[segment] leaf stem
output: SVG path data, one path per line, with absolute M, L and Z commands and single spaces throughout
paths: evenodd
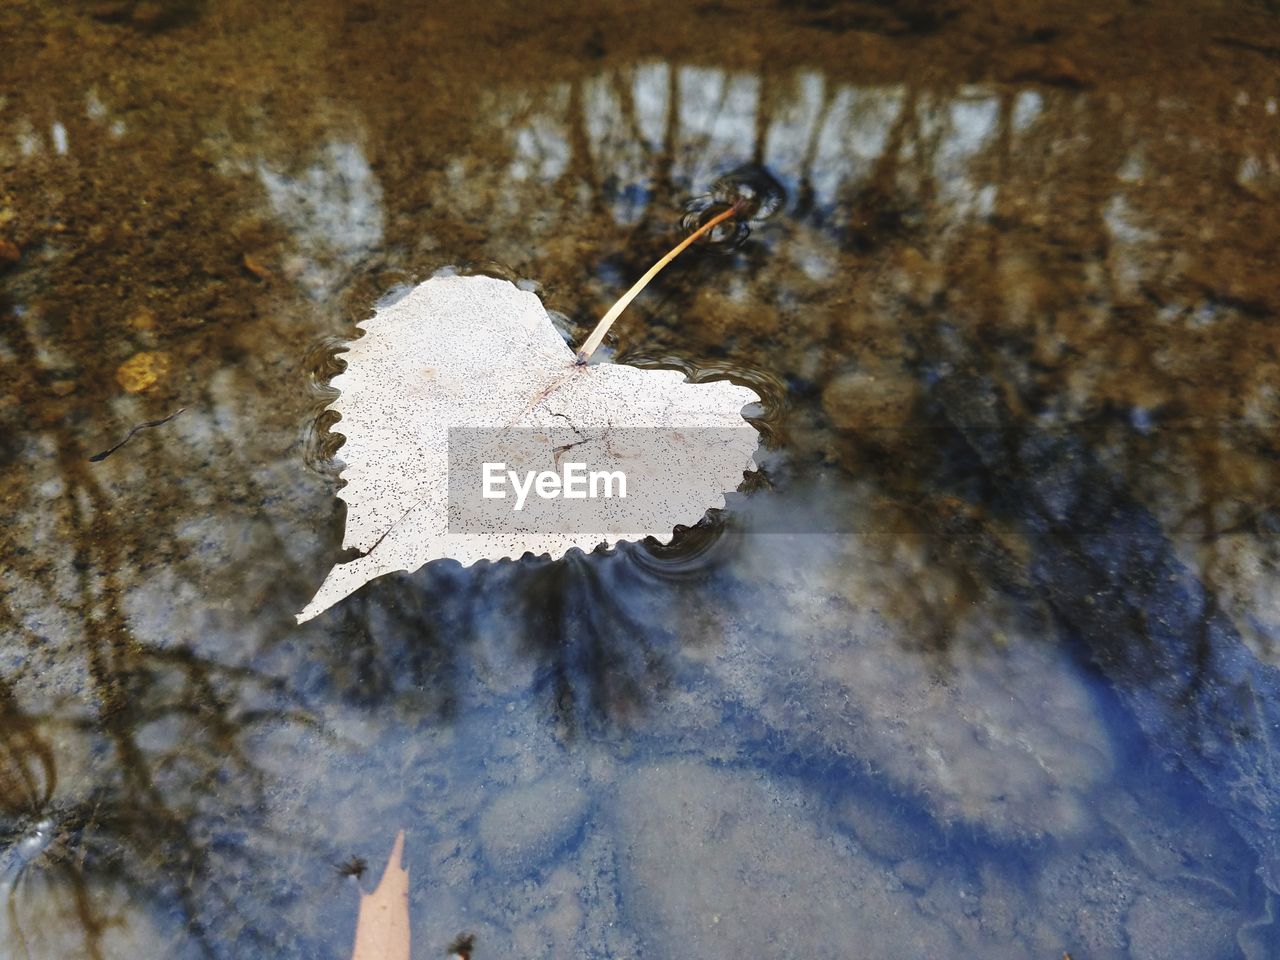
M 742 205 L 737 202 L 708 221 L 684 239 L 652 266 L 604 315 L 583 344 L 577 355 L 576 363 L 583 366 L 599 346 L 613 323 L 632 301 L 664 267 L 700 237 L 737 213 Z

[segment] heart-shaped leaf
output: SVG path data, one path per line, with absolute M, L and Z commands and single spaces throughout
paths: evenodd
M 330 406 L 341 414 L 345 486 L 339 494 L 349 505 L 344 546 L 364 552 L 359 558 L 335 566 L 297 620 L 307 621 L 376 577 L 448 557 L 463 563 L 545 554 L 557 559 L 574 546 L 583 550 L 649 535 L 667 543 L 675 525 L 695 523 L 740 485 L 757 446 L 758 434 L 742 417 L 742 407 L 759 399 L 751 389 L 724 381 L 692 384 L 676 371 L 577 362 L 535 295 L 495 278 L 447 276 L 426 281 L 364 323 L 365 335 L 350 345 L 346 370 L 332 381 L 341 396 Z M 567 478 L 581 467 L 588 495 L 575 496 Z M 603 482 L 619 472 L 625 477 L 625 496 Z M 545 485 L 530 480 L 536 468 L 540 474 L 561 473 Z

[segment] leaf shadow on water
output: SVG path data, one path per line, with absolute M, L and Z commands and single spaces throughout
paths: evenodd
M 374 711 L 396 703 L 410 722 L 453 719 L 477 680 L 475 662 L 489 654 L 472 649 L 496 647 L 531 666 L 531 690 L 565 737 L 572 738 L 584 727 L 600 731 L 638 717 L 653 699 L 662 697 L 672 681 L 673 661 L 685 645 L 698 642 L 687 630 L 683 635 L 662 608 L 673 584 L 697 578 L 702 557 L 713 550 L 722 530 L 713 521 L 686 532 L 672 547 L 649 543 L 584 554 L 574 549 L 560 561 L 527 557 L 518 562 L 482 563 L 465 569 L 450 561 L 434 563 L 413 575 L 384 578 L 357 594 L 332 615 L 337 624 L 323 633 L 341 642 L 317 644 L 312 654 L 324 668 L 311 677 L 318 686 L 306 688 L 310 697 L 329 692 Z

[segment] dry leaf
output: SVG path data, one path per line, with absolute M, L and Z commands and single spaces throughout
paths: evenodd
M 344 547 L 364 551 L 363 557 L 335 566 L 297 620 L 307 621 L 377 576 L 448 557 L 463 563 L 546 554 L 556 559 L 575 546 L 583 550 L 649 535 L 668 543 L 675 525 L 693 525 L 741 484 L 756 449 L 759 435 L 742 416 L 743 407 L 760 399 L 750 389 L 726 382 L 691 384 L 678 372 L 610 364 L 578 365 L 536 296 L 498 278 L 434 277 L 364 322 L 365 336 L 350 345 L 346 370 L 332 381 L 341 396 L 330 406 L 342 415 L 335 429 L 345 436 L 342 498 L 348 506 Z M 601 472 L 621 470 L 627 479 L 626 497 L 536 502 L 527 512 L 516 509 L 516 495 L 501 501 L 480 498 L 481 465 L 462 456 L 464 435 L 504 452 L 499 462 L 562 468 L 568 456 Z
M 260 280 L 267 281 L 273 278 L 272 271 L 259 260 L 250 253 L 246 252 L 242 257 L 243 264 L 247 270 Z
M 405 832 L 401 830 L 397 836 L 380 882 L 371 894 L 362 891 L 352 960 L 410 960 L 410 939 L 408 901 L 408 871 L 401 866 Z

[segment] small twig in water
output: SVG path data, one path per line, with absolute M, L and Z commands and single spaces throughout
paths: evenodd
M 583 366 L 599 346 L 612 324 L 631 302 L 665 266 L 701 236 L 714 229 L 717 225 L 739 213 L 744 203 L 739 200 L 701 226 L 678 244 L 658 261 L 617 301 L 601 319 L 583 344 L 577 355 L 576 364 Z
M 124 446 L 140 430 L 159 426 L 172 420 L 185 411 L 184 407 L 161 419 L 142 422 L 134 426 L 122 440 L 108 449 L 89 458 L 90 462 L 99 462 L 105 459 Z

